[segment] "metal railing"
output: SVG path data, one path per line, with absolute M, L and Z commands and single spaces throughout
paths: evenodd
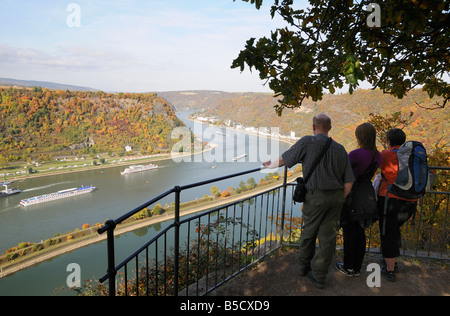
M 449 167 L 430 167 L 429 168 L 435 175 L 434 185 L 431 191 L 427 192 L 418 202 L 417 211 L 409 221 L 402 226 L 401 231 L 402 240 L 401 243 L 401 254 L 405 256 L 442 259 L 450 260 L 449 253 L 450 247 L 449 224 L 449 211 L 450 191 L 444 191 L 450 184 L 450 180 Z M 369 232 L 368 243 L 367 247 L 369 251 L 379 251 L 379 229 L 378 225 L 373 225 Z M 440 191 L 435 189 L 443 189 Z
M 292 202 L 293 184 L 287 183 L 287 169 L 284 169 L 283 183 L 275 187 L 240 199 L 198 214 L 181 218 L 180 209 L 180 198 L 183 191 L 193 188 L 260 171 L 260 168 L 184 186 L 177 186 L 131 211 L 115 220 L 109 220 L 98 230 L 99 234 L 107 232 L 107 245 L 108 267 L 107 272 L 100 280 L 101 284 L 109 280 L 108 291 L 109 295 L 152 295 L 156 296 L 205 295 L 284 245 L 296 245 L 300 238 L 302 227 L 301 206 Z M 403 246 L 403 254 L 408 255 L 448 258 L 449 238 L 448 234 L 449 192 L 432 191 L 420 200 L 414 228 L 407 225 Z M 116 266 L 115 259 L 114 233 L 116 226 L 145 208 L 172 194 L 174 195 L 175 213 L 173 222 Z M 370 252 L 379 247 L 377 225 L 370 227 L 367 247 Z M 430 167 L 436 171 L 448 171 L 450 168 Z
M 180 208 L 180 195 L 185 190 L 260 171 L 260 168 L 250 170 L 185 186 L 177 186 L 131 211 L 115 220 L 109 220 L 98 230 L 99 234 L 107 232 L 108 269 L 106 275 L 101 278 L 100 283 L 109 280 L 109 295 L 178 295 L 181 290 L 187 295 L 192 295 L 192 283 L 196 286 L 195 295 L 204 294 L 226 281 L 269 253 L 281 246 L 281 234 L 277 229 L 281 224 L 286 207 L 287 176 L 285 171 L 284 183 L 265 191 L 187 218 L 181 219 Z M 175 211 L 174 222 L 116 266 L 115 259 L 114 233 L 116 226 L 145 208 L 174 193 Z M 119 283 L 115 281 L 120 271 L 124 271 L 118 276 L 123 276 Z M 183 232 L 183 239 L 186 244 L 181 245 L 180 232 Z M 199 286 L 204 283 L 205 290 L 200 293 Z M 130 273 L 130 266 L 135 270 Z

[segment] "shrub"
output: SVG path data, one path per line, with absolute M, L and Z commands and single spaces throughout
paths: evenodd
M 152 210 L 153 215 L 160 215 L 164 213 L 165 211 L 165 209 L 159 204 L 157 204 Z
M 230 193 L 226 190 L 222 192 L 221 195 L 223 197 L 229 197 L 230 195 Z
M 133 217 L 135 220 L 139 220 L 151 217 L 152 215 L 151 211 L 150 211 L 146 208 L 144 208 L 133 216 Z
M 17 253 L 11 253 L 7 255 L 6 254 L 6 259 L 7 261 L 11 261 L 15 259 L 19 256 Z
M 30 244 L 31 243 L 23 242 L 21 243 L 17 246 L 18 249 L 22 249 L 28 247 Z
M 213 186 L 210 191 L 214 196 L 219 197 L 221 193 L 220 192 L 217 187 L 218 186 Z
M 44 242 L 44 246 L 47 247 L 51 246 L 53 243 L 51 239 L 50 238 L 48 239 Z
M 214 200 L 213 199 L 213 197 L 205 194 L 205 195 L 198 200 L 201 202 L 205 202 Z
M 34 244 L 33 243 L 32 251 L 36 252 L 42 250 L 44 247 L 42 244 L 38 243 Z

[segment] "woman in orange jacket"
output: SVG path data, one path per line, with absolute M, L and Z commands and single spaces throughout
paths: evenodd
M 393 129 L 387 132 L 387 150 L 382 151 L 381 171 L 383 178 L 378 194 L 378 209 L 379 211 L 381 239 L 381 249 L 386 265 L 381 271 L 388 281 L 396 282 L 396 272 L 398 272 L 397 259 L 400 255 L 401 239 L 400 227 L 415 213 L 417 206 L 417 200 L 412 200 L 399 197 L 391 193 L 388 193 L 387 210 L 385 213 L 385 200 L 388 187 L 394 183 L 396 179 L 398 171 L 398 162 L 396 150 L 406 141 L 406 134 L 400 129 Z

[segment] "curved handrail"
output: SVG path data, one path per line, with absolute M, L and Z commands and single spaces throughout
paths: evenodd
M 143 209 L 155 203 L 161 199 L 173 193 L 200 186 L 224 180 L 243 175 L 259 171 L 266 167 L 260 167 L 253 169 L 233 174 L 216 178 L 182 186 L 177 186 L 167 191 L 145 203 L 137 207 L 131 211 L 114 220 L 108 220 L 102 227 L 98 229 L 98 233 L 102 234 L 110 229 L 114 229 L 116 225 L 117 225 L 124 221 Z

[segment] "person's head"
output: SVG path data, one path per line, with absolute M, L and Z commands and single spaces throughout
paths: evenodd
M 406 139 L 406 134 L 400 129 L 396 128 L 388 131 L 386 135 L 386 142 L 389 147 L 399 146 L 405 143 Z
M 362 148 L 376 152 L 377 151 L 376 144 L 376 130 L 374 126 L 370 123 L 363 123 L 357 127 L 355 131 L 355 135 L 357 139 L 359 147 Z
M 325 134 L 327 135 L 331 128 L 331 120 L 326 114 L 322 113 L 317 115 L 313 118 L 313 127 L 314 135 L 318 134 L 319 133 Z

